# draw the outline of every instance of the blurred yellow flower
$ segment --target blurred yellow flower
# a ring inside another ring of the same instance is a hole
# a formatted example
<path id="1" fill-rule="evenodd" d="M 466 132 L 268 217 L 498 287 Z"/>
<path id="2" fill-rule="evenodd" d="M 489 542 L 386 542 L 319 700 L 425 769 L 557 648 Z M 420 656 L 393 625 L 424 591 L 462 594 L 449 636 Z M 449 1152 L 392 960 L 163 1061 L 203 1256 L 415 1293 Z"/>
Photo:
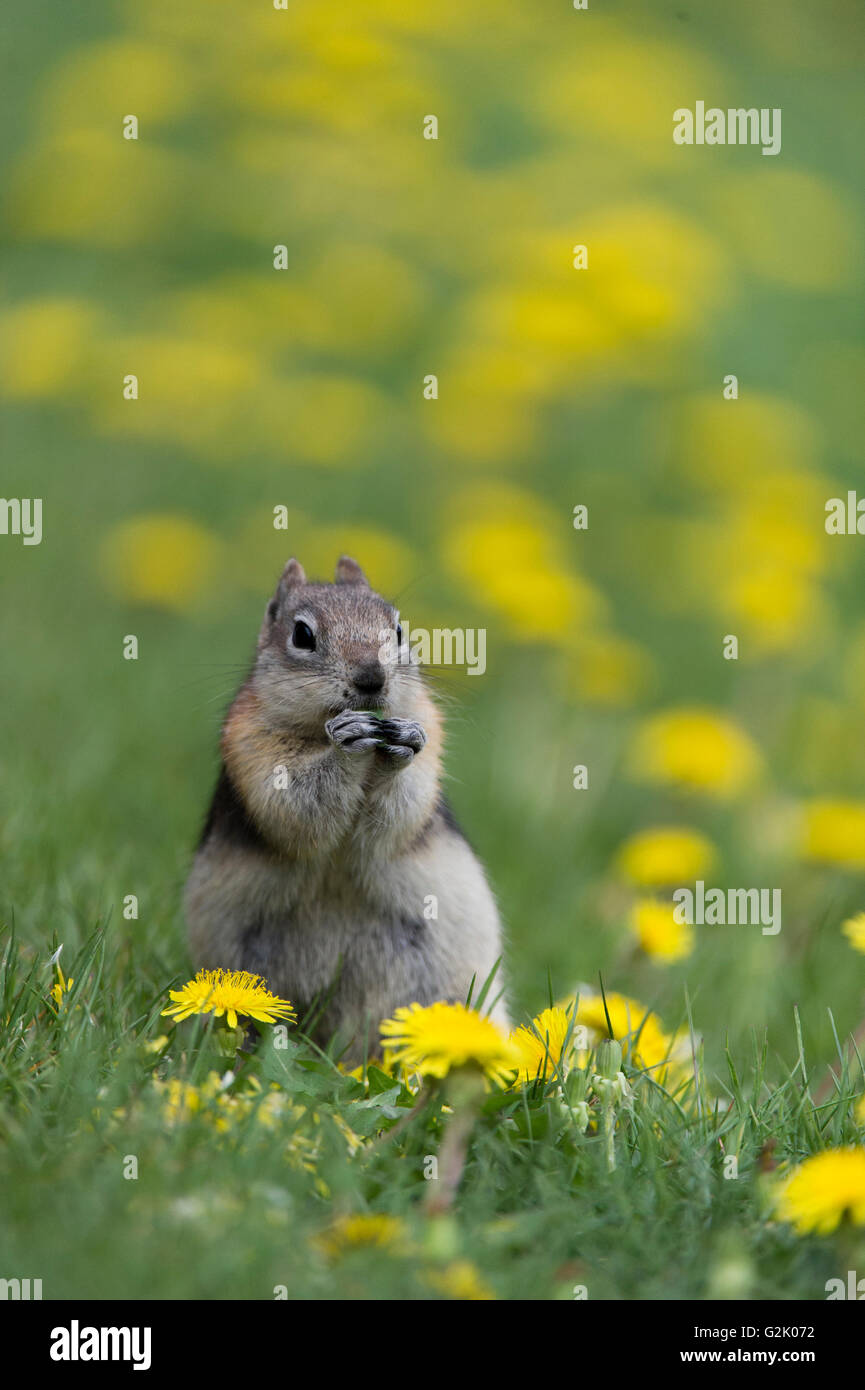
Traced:
<path id="1" fill-rule="evenodd" d="M 702 327 L 723 294 L 729 300 L 736 287 L 725 271 L 725 258 L 720 245 L 699 223 L 664 205 L 646 201 L 606 209 L 589 223 L 584 240 L 597 248 L 589 278 L 590 290 L 604 316 L 611 316 L 624 343 L 643 344 L 691 333 Z"/>
<path id="2" fill-rule="evenodd" d="M 804 807 L 801 852 L 804 858 L 848 869 L 865 869 L 865 802 L 849 799 L 816 798 Z"/>
<path id="3" fill-rule="evenodd" d="M 128 142 L 121 137 L 119 122 L 123 112 L 118 110 L 118 131 L 56 129 L 46 143 L 30 151 L 12 173 L 9 188 L 9 219 L 14 232 L 21 237 L 111 248 L 154 244 L 202 176 L 194 164 L 150 141 Z"/>
<path id="4" fill-rule="evenodd" d="M 622 872 L 634 883 L 648 887 L 660 887 L 685 883 L 703 876 L 715 862 L 716 852 L 711 842 L 700 832 L 686 827 L 664 826 L 637 832 L 626 840 L 617 854 L 616 861 Z"/>
<path id="5" fill-rule="evenodd" d="M 801 290 L 827 292 L 857 282 L 861 271 L 860 232 L 855 209 L 840 190 L 827 179 L 801 169 L 779 167 L 768 182 L 759 170 L 749 170 L 719 178 L 709 189 L 718 223 L 747 266 L 767 280 Z"/>
<path id="6" fill-rule="evenodd" d="M 520 1055 L 519 1081 L 529 1085 L 538 1078 L 545 1079 L 559 1068 L 559 1075 L 567 1074 L 569 1060 L 573 1050 L 573 1041 L 569 1042 L 568 1052 L 565 1056 L 565 1043 L 570 1022 L 569 1012 L 558 1005 L 545 1010 L 532 1020 L 531 1027 L 521 1026 L 510 1033 L 510 1040 Z"/>
<path id="7" fill-rule="evenodd" d="M 463 313 L 466 332 L 470 337 L 495 346 L 495 355 L 489 361 L 503 363 L 521 354 L 529 382 L 532 378 L 532 362 L 543 362 L 546 374 L 553 373 L 553 381 L 535 383 L 540 388 L 558 384 L 569 365 L 590 360 L 593 354 L 609 353 L 619 341 L 615 323 L 604 317 L 602 309 L 587 301 L 587 293 L 579 278 L 569 269 L 568 252 L 572 240 L 564 229 L 559 234 L 546 234 L 528 242 L 524 256 L 537 278 L 532 281 L 505 282 L 481 289 L 466 303 Z M 510 388 L 520 390 L 518 381 Z"/>
<path id="8" fill-rule="evenodd" d="M 805 646 L 811 642 L 812 634 L 827 627 L 826 605 L 819 590 L 810 580 L 791 570 L 758 564 L 731 572 L 718 588 L 718 596 L 728 616 L 741 625 L 744 653 L 767 654 Z"/>
<path id="9" fill-rule="evenodd" d="M 445 564 L 464 581 L 474 598 L 488 602 L 507 619 L 514 637 L 530 641 L 573 640 L 574 629 L 603 615 L 605 604 L 601 594 L 566 566 L 566 553 L 557 536 L 558 523 L 538 499 L 515 488 L 492 485 L 475 487 L 456 494 L 451 505 L 444 542 Z"/>
<path id="10" fill-rule="evenodd" d="M 814 651 L 829 629 L 830 613 L 816 579 L 831 566 L 845 563 L 843 550 L 832 550 L 813 518 L 823 514 L 828 485 L 816 470 L 821 435 L 813 418 L 794 401 L 752 392 L 734 403 L 709 395 L 694 396 L 659 414 L 656 436 L 678 472 L 695 490 L 715 496 L 712 518 L 692 518 L 686 522 L 661 518 L 678 581 L 675 591 L 664 598 L 665 606 L 715 613 L 740 639 L 740 659 L 747 661 L 790 650 Z M 760 470 L 755 476 L 753 458 L 760 458 Z"/>
<path id="11" fill-rule="evenodd" d="M 358 353 L 362 361 L 374 355 L 397 355 L 403 340 L 416 332 L 419 319 L 426 306 L 428 291 L 416 268 L 386 247 L 360 244 L 349 239 L 329 241 L 318 257 L 298 275 L 298 287 L 308 299 L 315 315 L 308 328 L 311 347 L 343 353 Z"/>
<path id="12" fill-rule="evenodd" d="M 523 353 L 528 363 L 541 363 L 543 394 L 572 389 L 573 377 L 584 380 L 608 374 L 614 365 L 616 377 L 641 379 L 657 365 L 658 347 L 699 329 L 731 282 L 724 278 L 725 261 L 720 247 L 700 225 L 665 206 L 651 202 L 628 202 L 601 209 L 587 218 L 577 237 L 570 226 L 519 233 L 509 238 L 507 255 L 500 255 L 499 282 L 482 287 L 465 305 L 462 319 L 464 336 L 505 354 Z M 590 247 L 591 261 L 586 273 L 572 269 L 572 246 L 579 243 Z"/>
<path id="13" fill-rule="evenodd" d="M 654 673 L 654 664 L 648 652 L 632 641 L 604 631 L 578 635 L 572 646 L 565 649 L 559 669 L 561 686 L 566 697 L 604 708 L 629 708 L 645 693 Z"/>
<path id="14" fill-rule="evenodd" d="M 711 490 L 735 497 L 744 506 L 763 493 L 785 512 L 789 510 L 790 484 L 816 490 L 820 484 L 807 473 L 817 462 L 819 432 L 815 419 L 793 400 L 750 391 L 734 402 L 723 400 L 719 394 L 695 394 L 673 405 L 660 407 L 657 434 L 681 474 L 688 477 L 701 491 Z M 760 459 L 760 477 L 754 477 L 754 459 Z"/>
<path id="15" fill-rule="evenodd" d="M 735 796 L 754 779 L 761 762 L 759 753 L 749 736 L 729 717 L 708 708 L 680 707 L 661 712 L 645 719 L 638 728 L 629 752 L 629 770 L 635 779 L 646 782 L 675 785 L 722 799 Z"/>
<path id="16" fill-rule="evenodd" d="M 865 952 L 865 912 L 860 912 L 843 923 L 841 929 L 853 947 L 858 951 Z"/>
<path id="17" fill-rule="evenodd" d="M 688 923 L 680 923 L 675 920 L 673 904 L 653 898 L 641 898 L 635 904 L 631 912 L 630 923 L 642 949 L 650 956 L 666 962 L 671 962 L 685 958 L 694 950 L 694 930 Z"/>
<path id="18" fill-rule="evenodd" d="M 153 605 L 184 612 L 193 607 L 208 590 L 216 575 L 220 550 L 218 541 L 203 527 L 183 517 L 170 514 L 149 514 L 117 524 L 103 540 L 100 553 L 101 568 L 108 586 L 117 597 L 125 601 Z"/>
<path id="19" fill-rule="evenodd" d="M 313 464 L 337 467 L 352 467 L 358 462 L 358 455 L 375 437 L 382 419 L 391 412 L 390 404 L 378 389 L 356 377 L 320 372 L 302 373 L 264 385 L 256 395 L 256 417 L 249 426 L 253 436 L 265 446 L 290 450 L 292 456 Z"/>
<path id="20" fill-rule="evenodd" d="M 533 641 L 549 640 L 566 633 L 575 625 L 585 622 L 598 611 L 599 599 L 591 585 L 571 573 L 551 569 L 520 568 L 518 560 L 513 570 L 491 568 L 485 571 L 483 584 L 479 586 L 481 596 L 498 609 L 509 622 L 514 636 Z M 515 535 L 491 523 L 464 528 L 463 533 L 452 538 L 455 546 L 462 542 L 480 558 L 488 545 L 497 545 Z"/>
<path id="21" fill-rule="evenodd" d="M 452 1263 L 441 1270 L 429 1270 L 424 1276 L 425 1282 L 448 1298 L 460 1301 L 495 1301 L 496 1295 L 482 1279 L 475 1265 L 468 1260 L 459 1260 Z"/>
<path id="22" fill-rule="evenodd" d="M 155 1092 L 164 1098 L 163 1115 L 167 1123 L 184 1122 L 202 1110 L 202 1104 L 206 1105 L 218 1095 L 220 1087 L 219 1077 L 215 1072 L 211 1072 L 202 1084 L 200 1088 L 174 1077 L 164 1081 L 155 1077 L 152 1084 Z"/>
<path id="23" fill-rule="evenodd" d="M 156 304 L 159 321 L 176 337 L 194 342 L 209 343 L 227 349 L 251 351 L 257 359 L 265 351 L 278 351 L 301 344 L 306 347 L 317 343 L 320 318 L 313 298 L 286 273 L 255 273 L 231 271 L 184 288 L 175 288 Z"/>
<path id="24" fill-rule="evenodd" d="M 579 65 L 563 54 L 552 53 L 537 74 L 531 107 L 556 130 L 569 134 L 575 129 L 591 131 L 591 140 L 614 152 L 614 162 L 624 159 L 655 169 L 675 166 L 680 152 L 670 138 L 671 114 L 681 103 L 682 91 L 713 91 L 726 79 L 723 71 L 696 46 L 690 46 L 667 35 L 652 38 L 605 15 L 604 29 L 581 36 Z M 616 101 L 610 102 L 610 92 L 617 93 Z"/>
<path id="25" fill-rule="evenodd" d="M 104 127 L 107 112 L 114 112 L 119 139 L 121 122 L 126 114 L 136 114 L 147 129 L 175 120 L 195 103 L 198 66 L 184 61 L 176 46 L 159 45 L 123 38 L 103 41 L 76 48 L 51 71 L 42 91 L 41 104 L 44 126 L 48 129 L 60 127 L 72 128 L 86 126 L 96 129 Z"/>
<path id="26" fill-rule="evenodd" d="M 118 387 L 109 397 L 101 399 L 96 412 L 96 426 L 108 432 L 175 441 L 217 460 L 247 454 L 251 445 L 258 445 L 276 389 L 254 349 L 179 334 L 141 335 L 105 339 L 100 347 L 104 373 L 114 372 Z M 138 378 L 140 400 L 124 399 L 118 365 Z M 280 426 L 284 440 L 286 426 L 284 418 Z"/>
<path id="27" fill-rule="evenodd" d="M 82 364 L 90 354 L 92 340 L 100 324 L 100 313 L 94 305 L 78 298 L 40 298 L 17 305 L 0 319 L 0 350 L 2 365 L 1 390 L 10 397 L 38 398 L 76 391 L 81 388 Z"/>
<path id="28" fill-rule="evenodd" d="M 405 1247 L 407 1234 L 405 1223 L 399 1218 L 383 1213 L 359 1213 L 338 1217 L 328 1229 L 312 1241 L 315 1246 L 330 1257 L 338 1257 L 353 1248 L 374 1248 L 393 1251 Z"/>
<path id="29" fill-rule="evenodd" d="M 865 1149 L 852 1147 L 825 1151 L 807 1159 L 780 1183 L 776 1196 L 778 1214 L 782 1220 L 792 1223 L 799 1234 L 815 1233 L 819 1235 L 830 1235 L 839 1225 L 843 1217 L 848 1216 L 855 1225 L 865 1225 Z"/>
<path id="30" fill-rule="evenodd" d="M 419 398 L 416 405 L 417 417 L 436 445 L 459 457 L 467 456 L 479 464 L 500 464 L 525 455 L 533 445 L 539 426 L 537 385 L 528 354 L 512 349 L 462 346 L 438 369 L 440 397 L 434 402 Z"/>
<path id="31" fill-rule="evenodd" d="M 803 478 L 788 473 L 776 479 L 777 487 L 763 497 L 753 495 L 745 502 L 740 502 L 725 520 L 731 545 L 737 545 L 740 559 L 743 555 L 752 557 L 749 569 L 785 569 L 797 574 L 816 575 L 826 568 L 827 551 L 820 533 L 813 527 L 813 514 L 823 512 L 826 486 L 818 477 Z"/>

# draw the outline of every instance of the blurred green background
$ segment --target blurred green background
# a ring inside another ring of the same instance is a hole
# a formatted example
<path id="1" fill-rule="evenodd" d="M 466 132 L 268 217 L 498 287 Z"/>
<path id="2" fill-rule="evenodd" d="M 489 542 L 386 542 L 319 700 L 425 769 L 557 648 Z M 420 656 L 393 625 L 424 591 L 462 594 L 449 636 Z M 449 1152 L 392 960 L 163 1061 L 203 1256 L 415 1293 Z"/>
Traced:
<path id="1" fill-rule="evenodd" d="M 435 677 L 449 710 L 449 796 L 489 869 L 509 930 L 509 969 L 517 1012 L 587 979 L 645 1000 L 676 1026 L 687 986 L 710 1061 L 758 1027 L 787 1061 L 796 1056 L 791 1006 L 798 1001 L 810 1050 L 832 1060 L 831 1006 L 841 1034 L 860 1024 L 865 964 L 840 929 L 865 903 L 865 566 L 861 538 L 825 535 L 824 502 L 863 484 L 862 4 L 607 4 L 576 13 L 565 0 L 328 3 L 203 0 L 70 4 L 35 0 L 4 15 L 1 387 L 4 398 L 3 495 L 44 498 L 43 544 L 2 536 L 2 916 L 40 949 L 55 935 L 73 946 L 105 919 L 134 969 L 138 942 L 163 955 L 166 980 L 187 968 L 179 894 L 214 776 L 219 721 L 250 655 L 264 604 L 289 553 L 323 578 L 348 550 L 414 626 L 487 628 L 488 673 Z M 773 938 L 752 927 L 698 928 L 689 942 L 639 931 L 650 901 L 689 878 L 657 866 L 670 836 L 638 858 L 626 848 L 640 832 L 674 826 L 696 833 L 708 883 L 783 889 L 783 931 Z M 783 108 L 783 150 L 776 159 L 750 147 L 680 148 L 672 143 L 672 111 L 705 104 Z M 140 660 L 122 660 L 124 635 L 140 637 Z M 120 917 L 127 893 L 140 897 L 138 922 Z M 123 400 L 125 374 L 139 376 L 140 399 Z M 141 122 L 138 142 L 121 138 L 127 113 Z M 572 269 L 574 244 L 588 246 L 588 270 Z M 739 637 L 739 660 L 722 659 L 725 635 Z M 723 399 L 723 377 L 738 375 L 739 400 Z M 426 115 L 439 117 L 438 141 L 421 138 Z M 574 765 L 588 765 L 589 789 L 573 789 Z M 438 376 L 439 400 L 424 400 L 423 378 Z M 277 505 L 289 507 L 289 531 L 273 530 Z M 575 505 L 589 507 L 588 530 L 573 529 Z M 277 244 L 288 247 L 288 269 L 272 268 Z"/>

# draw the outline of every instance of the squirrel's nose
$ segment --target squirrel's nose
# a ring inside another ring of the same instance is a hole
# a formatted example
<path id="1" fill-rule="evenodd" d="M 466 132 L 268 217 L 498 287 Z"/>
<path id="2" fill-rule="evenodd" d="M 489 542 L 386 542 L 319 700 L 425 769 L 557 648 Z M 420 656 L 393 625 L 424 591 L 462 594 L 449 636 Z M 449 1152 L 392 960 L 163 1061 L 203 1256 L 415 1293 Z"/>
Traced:
<path id="1" fill-rule="evenodd" d="M 356 689 L 363 694 L 374 694 L 380 692 L 385 683 L 385 674 L 383 668 L 379 662 L 377 660 L 367 662 L 357 667 L 353 674 L 353 682 Z"/>

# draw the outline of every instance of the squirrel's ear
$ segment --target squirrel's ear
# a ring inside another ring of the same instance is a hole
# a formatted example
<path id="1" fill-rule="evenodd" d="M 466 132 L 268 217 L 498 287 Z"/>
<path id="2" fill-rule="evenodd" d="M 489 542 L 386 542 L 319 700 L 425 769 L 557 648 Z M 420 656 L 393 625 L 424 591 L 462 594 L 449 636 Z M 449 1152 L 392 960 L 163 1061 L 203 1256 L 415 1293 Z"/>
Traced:
<path id="1" fill-rule="evenodd" d="M 343 554 L 338 561 L 335 573 L 335 583 L 340 584 L 347 584 L 360 585 L 369 589 L 369 583 L 362 570 L 355 560 Z"/>
<path id="2" fill-rule="evenodd" d="M 259 645 L 265 644 L 278 613 L 281 602 L 291 587 L 306 584 L 306 574 L 300 562 L 295 558 L 291 558 L 287 563 L 280 578 L 275 594 L 269 601 L 266 608 L 263 622 L 259 637 Z"/>
<path id="3" fill-rule="evenodd" d="M 301 584 L 305 584 L 307 578 L 304 570 L 300 562 L 294 556 L 287 562 L 279 583 L 279 591 L 283 591 L 294 585 Z"/>

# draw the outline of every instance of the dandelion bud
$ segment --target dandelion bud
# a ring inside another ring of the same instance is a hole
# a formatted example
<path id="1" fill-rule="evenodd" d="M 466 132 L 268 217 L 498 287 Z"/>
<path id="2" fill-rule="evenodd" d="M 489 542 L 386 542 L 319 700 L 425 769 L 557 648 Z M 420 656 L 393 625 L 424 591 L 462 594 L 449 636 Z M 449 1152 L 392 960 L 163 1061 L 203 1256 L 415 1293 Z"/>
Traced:
<path id="1" fill-rule="evenodd" d="M 596 1049 L 596 1064 L 599 1075 L 609 1081 L 614 1081 L 620 1072 L 622 1061 L 622 1049 L 620 1043 L 613 1039 L 603 1039 Z"/>
<path id="2" fill-rule="evenodd" d="M 588 1103 L 584 1100 L 574 1103 L 571 1107 L 571 1111 L 577 1126 L 580 1132 L 584 1133 L 588 1127 L 590 1118 Z"/>

